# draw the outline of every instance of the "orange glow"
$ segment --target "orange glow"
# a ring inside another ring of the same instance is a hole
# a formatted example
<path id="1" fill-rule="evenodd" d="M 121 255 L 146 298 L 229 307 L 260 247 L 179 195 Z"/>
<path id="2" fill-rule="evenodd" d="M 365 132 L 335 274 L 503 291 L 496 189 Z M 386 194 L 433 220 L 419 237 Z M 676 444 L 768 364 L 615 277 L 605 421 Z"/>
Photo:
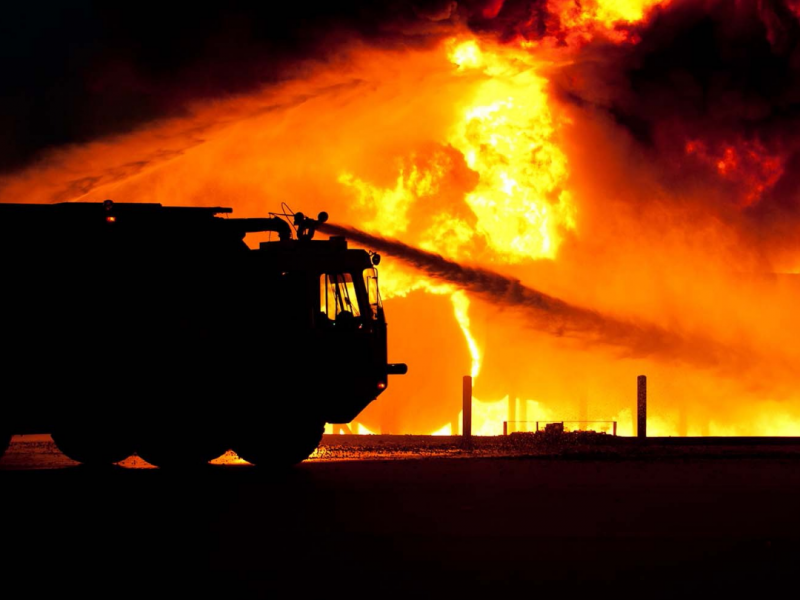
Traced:
<path id="1" fill-rule="evenodd" d="M 389 361 L 409 363 L 409 374 L 391 378 L 385 392 L 346 430 L 359 433 L 458 434 L 461 417 L 461 377 L 474 377 L 473 433 L 500 436 L 503 420 L 529 427 L 536 421 L 617 420 L 619 435 L 633 434 L 636 375 L 647 374 L 650 397 L 650 431 L 655 435 L 797 435 L 800 431 L 800 394 L 797 390 L 800 250 L 795 242 L 776 241 L 750 221 L 791 170 L 790 152 L 764 138 L 692 131 L 671 138 L 670 170 L 602 105 L 607 91 L 600 86 L 597 105 L 566 96 L 562 85 L 582 59 L 594 64 L 580 49 L 636 48 L 637 23 L 671 6 L 670 0 L 606 1 L 549 0 L 548 6 L 558 17 L 557 32 L 525 40 L 473 35 L 458 25 L 425 45 L 386 48 L 357 42 L 324 62 L 303 64 L 296 77 L 245 95 L 189 106 L 184 117 L 149 124 L 136 131 L 60 150 L 19 173 L 0 175 L 0 199 L 6 202 L 113 201 L 232 207 L 236 217 L 264 216 L 284 203 L 307 214 L 329 211 L 332 221 L 396 240 L 476 269 L 473 289 L 423 274 L 410 262 L 383 252 L 379 278 L 389 326 Z M 592 331 L 575 331 L 557 307 L 525 304 L 515 286 L 481 293 L 480 273 L 497 272 L 525 287 L 628 326 L 599 340 Z M 682 354 L 665 347 L 655 330 L 685 342 Z M 503 19 L 503 2 L 487 3 L 484 18 Z M 793 224 L 776 219 L 771 226 L 794 235 Z M 697 359 L 706 346 L 718 349 L 712 360 Z M 647 343 L 632 344 L 630 331 Z"/>
<path id="2" fill-rule="evenodd" d="M 251 463 L 240 458 L 234 451 L 228 451 L 217 458 L 210 461 L 210 464 L 217 465 L 250 465 Z"/>
<path id="3" fill-rule="evenodd" d="M 430 435 L 437 436 L 449 436 L 454 435 L 453 430 L 452 424 L 448 423 L 438 430 L 431 432 Z"/>
<path id="4" fill-rule="evenodd" d="M 727 146 L 718 152 L 712 152 L 704 142 L 697 140 L 692 140 L 686 143 L 686 153 L 693 156 L 702 163 L 715 165 L 718 175 L 722 177 L 737 183 L 740 190 L 740 204 L 746 207 L 757 203 L 764 192 L 774 186 L 784 172 L 784 158 L 780 156 L 770 156 L 760 142 L 741 141 L 736 146 Z"/>

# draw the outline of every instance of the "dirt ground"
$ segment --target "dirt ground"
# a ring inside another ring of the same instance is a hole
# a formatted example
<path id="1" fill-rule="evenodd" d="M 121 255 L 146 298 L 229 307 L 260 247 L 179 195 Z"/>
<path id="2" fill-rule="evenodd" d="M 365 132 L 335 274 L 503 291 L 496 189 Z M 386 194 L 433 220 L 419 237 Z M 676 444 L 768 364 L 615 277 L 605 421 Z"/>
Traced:
<path id="1" fill-rule="evenodd" d="M 318 456 L 282 473 L 261 473 L 257 468 L 231 460 L 196 473 L 174 473 L 151 468 L 86 469 L 62 458 L 48 440 L 16 440 L 1 462 L 0 579 L 4 588 L 29 596 L 89 597 L 316 598 L 479 598 L 515 595 L 581 598 L 598 594 L 644 598 L 754 593 L 761 597 L 788 585 L 792 595 L 800 575 L 800 455 L 793 445 L 763 446 L 717 445 L 712 448 L 554 448 L 532 451 L 528 440 L 515 440 L 516 450 L 498 448 L 510 440 L 482 440 L 466 449 L 456 439 L 421 442 L 410 439 L 356 440 L 326 436 Z"/>

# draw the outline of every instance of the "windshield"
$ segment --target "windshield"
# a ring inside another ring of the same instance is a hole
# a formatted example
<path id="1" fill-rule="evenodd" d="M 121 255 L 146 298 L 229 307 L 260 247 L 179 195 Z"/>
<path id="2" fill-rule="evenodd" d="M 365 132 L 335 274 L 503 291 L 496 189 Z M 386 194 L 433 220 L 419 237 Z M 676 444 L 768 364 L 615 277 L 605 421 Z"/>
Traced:
<path id="1" fill-rule="evenodd" d="M 361 316 L 357 295 L 353 278 L 349 273 L 328 273 L 320 276 L 320 312 L 331 321 L 341 320 L 345 318 Z"/>

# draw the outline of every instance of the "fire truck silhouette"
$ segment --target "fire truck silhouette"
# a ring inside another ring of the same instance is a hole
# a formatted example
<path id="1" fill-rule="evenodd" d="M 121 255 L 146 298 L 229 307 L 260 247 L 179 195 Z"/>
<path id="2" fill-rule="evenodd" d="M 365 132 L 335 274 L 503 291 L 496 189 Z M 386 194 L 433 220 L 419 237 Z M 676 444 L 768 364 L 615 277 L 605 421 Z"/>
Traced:
<path id="1" fill-rule="evenodd" d="M 264 218 L 230 218 L 231 209 L 106 202 L 102 203 L 0 204 L 0 244 L 4 279 L 0 333 L 5 351 L 2 367 L 6 390 L 0 402 L 0 456 L 13 434 L 50 433 L 61 451 L 78 462 L 95 465 L 119 462 L 134 453 L 160 467 L 198 467 L 230 450 L 255 465 L 281 468 L 306 459 L 318 447 L 326 423 L 349 423 L 387 388 L 389 374 L 405 374 L 407 365 L 387 363 L 386 323 L 378 287 L 377 254 L 349 248 L 343 237 L 314 241 L 314 231 L 328 216 L 311 219 L 300 213 Z M 246 233 L 271 232 L 277 237 L 252 250 L 244 241 Z"/>

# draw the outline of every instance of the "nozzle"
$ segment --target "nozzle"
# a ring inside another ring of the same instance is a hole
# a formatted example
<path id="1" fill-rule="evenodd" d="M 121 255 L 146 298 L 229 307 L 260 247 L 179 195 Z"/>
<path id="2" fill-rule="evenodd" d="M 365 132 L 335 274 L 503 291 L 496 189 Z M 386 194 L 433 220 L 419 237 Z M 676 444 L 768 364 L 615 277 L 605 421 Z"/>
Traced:
<path id="1" fill-rule="evenodd" d="M 403 375 L 407 373 L 408 369 L 407 365 L 404 363 L 393 363 L 391 364 L 387 364 L 387 374 L 392 375 Z"/>

